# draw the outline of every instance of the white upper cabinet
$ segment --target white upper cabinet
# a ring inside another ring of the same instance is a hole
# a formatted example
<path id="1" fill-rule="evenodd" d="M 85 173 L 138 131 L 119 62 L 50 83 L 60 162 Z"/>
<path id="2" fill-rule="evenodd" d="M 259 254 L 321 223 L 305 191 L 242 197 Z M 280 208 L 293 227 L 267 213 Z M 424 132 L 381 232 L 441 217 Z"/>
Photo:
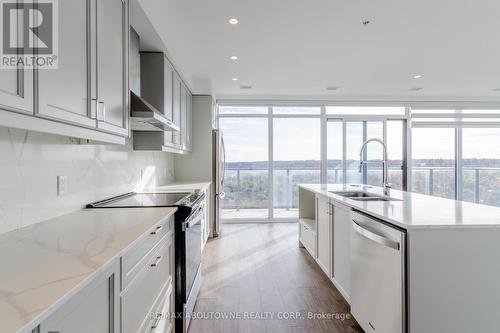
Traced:
<path id="1" fill-rule="evenodd" d="M 30 114 L 33 114 L 33 71 L 28 69 L 24 69 L 22 65 L 18 65 L 16 68 L 8 69 L 0 69 L 0 109 Z M 23 33 L 19 26 L 17 30 L 11 32 L 11 34 L 16 36 L 18 40 L 22 40 L 23 36 L 22 35 Z M 23 15 L 19 11 L 18 16 Z"/>
<path id="2" fill-rule="evenodd" d="M 90 87 L 89 64 L 90 47 L 89 38 L 91 20 L 88 14 L 89 10 L 88 1 L 82 0 L 65 0 L 59 2 L 58 16 L 59 22 L 58 36 L 59 42 L 58 69 L 38 70 L 39 104 L 36 114 L 40 116 L 87 127 L 96 127 L 96 121 L 90 117 Z"/>
<path id="3" fill-rule="evenodd" d="M 128 64 L 127 56 L 128 44 L 128 8 L 127 4 L 128 0 L 97 0 L 97 41 L 96 50 L 97 66 L 96 80 L 94 80 L 97 85 L 97 96 L 93 96 L 93 100 L 97 102 L 97 112 L 98 128 L 110 132 L 121 135 L 127 136 L 128 92 L 127 78 Z"/>

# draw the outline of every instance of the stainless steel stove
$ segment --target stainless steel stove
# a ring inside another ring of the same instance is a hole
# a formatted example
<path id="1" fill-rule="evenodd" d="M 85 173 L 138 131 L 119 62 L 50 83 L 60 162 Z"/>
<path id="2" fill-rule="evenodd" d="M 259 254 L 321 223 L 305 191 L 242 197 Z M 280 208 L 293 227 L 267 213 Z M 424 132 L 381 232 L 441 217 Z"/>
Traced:
<path id="1" fill-rule="evenodd" d="M 179 333 L 187 332 L 191 317 L 201 285 L 201 222 L 203 218 L 205 202 L 205 194 L 197 192 L 188 192 L 172 193 L 168 192 L 158 193 L 138 193 L 129 193 L 87 205 L 87 208 L 136 208 L 159 207 L 177 207 L 178 210 L 175 215 L 174 233 L 175 253 L 175 313 L 183 316 L 176 316 L 175 331 Z"/>

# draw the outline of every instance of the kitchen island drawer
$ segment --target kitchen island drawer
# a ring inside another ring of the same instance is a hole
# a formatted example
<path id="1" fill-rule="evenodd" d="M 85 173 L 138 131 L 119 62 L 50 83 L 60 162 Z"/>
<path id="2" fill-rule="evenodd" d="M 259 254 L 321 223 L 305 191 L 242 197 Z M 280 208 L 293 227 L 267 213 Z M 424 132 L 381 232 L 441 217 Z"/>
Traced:
<path id="1" fill-rule="evenodd" d="M 138 273 L 144 265 L 148 255 L 152 250 L 164 236 L 170 233 L 171 235 L 170 226 L 173 222 L 174 216 L 172 216 L 151 228 L 146 236 L 140 240 L 128 251 L 122 256 L 122 290 L 125 289 Z"/>
<path id="2" fill-rule="evenodd" d="M 301 221 L 299 222 L 300 226 L 299 237 L 302 244 L 307 250 L 311 255 L 314 258 L 316 258 L 316 233 L 314 229 L 314 225 L 310 225 L 312 224 L 305 221 Z"/>
<path id="3" fill-rule="evenodd" d="M 130 283 L 121 293 L 122 325 L 122 333 L 133 333 L 137 332 L 148 315 L 166 283 L 172 280 L 171 267 L 172 237 L 167 234 L 155 248 L 141 269 Z"/>

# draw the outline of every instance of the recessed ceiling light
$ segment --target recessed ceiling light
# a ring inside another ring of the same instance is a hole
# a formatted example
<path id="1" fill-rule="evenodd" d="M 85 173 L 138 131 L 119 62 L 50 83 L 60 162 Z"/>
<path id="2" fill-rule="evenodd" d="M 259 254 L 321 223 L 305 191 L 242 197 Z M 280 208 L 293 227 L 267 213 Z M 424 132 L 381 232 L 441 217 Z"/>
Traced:
<path id="1" fill-rule="evenodd" d="M 232 25 L 235 25 L 239 23 L 239 20 L 236 18 L 233 17 L 228 19 L 228 23 Z"/>
<path id="2" fill-rule="evenodd" d="M 238 60 L 238 56 L 234 55 L 229 58 L 232 60 Z"/>
<path id="3" fill-rule="evenodd" d="M 424 89 L 422 87 L 414 87 L 409 90 L 411 91 L 416 91 L 414 92 L 421 91 Z"/>
<path id="4" fill-rule="evenodd" d="M 412 77 L 415 79 L 419 79 L 423 77 L 423 75 L 416 75 Z"/>
<path id="5" fill-rule="evenodd" d="M 241 88 L 239 89 L 248 89 L 246 90 L 251 89 L 252 89 L 252 86 L 250 85 L 243 85 L 239 87 Z"/>
<path id="6" fill-rule="evenodd" d="M 238 78 L 232 78 L 232 81 L 238 81 Z"/>
<path id="7" fill-rule="evenodd" d="M 334 91 L 339 89 L 339 87 L 335 86 L 330 86 L 325 89 L 329 91 Z"/>

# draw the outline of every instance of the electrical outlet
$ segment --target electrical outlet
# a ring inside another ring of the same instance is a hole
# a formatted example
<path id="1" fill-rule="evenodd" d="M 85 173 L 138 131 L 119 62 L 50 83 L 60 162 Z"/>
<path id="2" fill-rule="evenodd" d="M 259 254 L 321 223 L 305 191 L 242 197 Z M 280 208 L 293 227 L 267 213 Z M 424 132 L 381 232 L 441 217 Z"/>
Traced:
<path id="1" fill-rule="evenodd" d="M 67 194 L 68 188 L 68 177 L 66 176 L 57 176 L 57 195 L 60 196 Z"/>

